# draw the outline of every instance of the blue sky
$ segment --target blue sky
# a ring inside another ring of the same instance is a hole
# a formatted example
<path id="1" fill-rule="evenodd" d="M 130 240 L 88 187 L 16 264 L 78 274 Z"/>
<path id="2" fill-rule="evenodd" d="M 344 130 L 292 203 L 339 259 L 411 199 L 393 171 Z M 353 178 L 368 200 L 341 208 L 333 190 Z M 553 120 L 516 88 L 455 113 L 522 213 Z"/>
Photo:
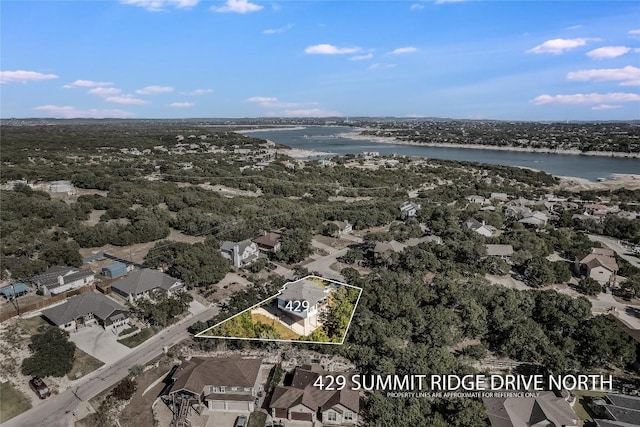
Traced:
<path id="1" fill-rule="evenodd" d="M 393 1 L 344 1 L 154 0 L 88 1 L 2 1 L 0 8 L 0 113 L 2 117 L 121 117 L 144 118 L 302 116 L 427 116 L 480 119 L 532 120 L 603 120 L 640 118 L 640 3 L 633 1 Z"/>

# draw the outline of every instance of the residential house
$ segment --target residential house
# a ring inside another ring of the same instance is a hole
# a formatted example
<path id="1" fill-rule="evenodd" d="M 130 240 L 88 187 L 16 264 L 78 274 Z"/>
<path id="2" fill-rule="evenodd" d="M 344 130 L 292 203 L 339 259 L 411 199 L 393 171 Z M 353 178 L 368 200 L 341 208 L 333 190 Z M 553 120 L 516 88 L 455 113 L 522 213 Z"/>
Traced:
<path id="1" fill-rule="evenodd" d="M 127 265 L 119 261 L 104 267 L 101 270 L 101 274 L 106 277 L 113 279 L 126 275 L 128 271 Z"/>
<path id="2" fill-rule="evenodd" d="M 307 279 L 302 279 L 286 284 L 284 290 L 277 296 L 277 307 L 287 315 L 302 322 L 302 326 L 304 331 L 304 335 L 310 334 L 321 325 L 318 315 L 326 304 L 329 293 L 334 289 L 331 287 L 324 286 L 315 281 Z"/>
<path id="3" fill-rule="evenodd" d="M 145 297 L 149 297 L 151 292 L 157 289 L 167 293 L 169 296 L 184 289 L 184 284 L 180 281 L 158 270 L 144 268 L 146 269 L 136 270 L 130 273 L 125 277 L 113 283 L 111 287 L 115 292 L 126 298 L 132 303 L 139 298 Z"/>
<path id="4" fill-rule="evenodd" d="M 21 283 L 16 282 L 16 283 L 11 284 L 4 287 L 0 288 L 0 295 L 6 299 L 9 300 L 19 297 L 28 293 L 29 289 L 28 285 Z"/>
<path id="5" fill-rule="evenodd" d="M 484 236 L 489 237 L 495 236 L 498 230 L 494 227 L 485 223 L 484 221 L 480 222 L 473 218 L 468 219 L 463 225 L 466 228 Z"/>
<path id="6" fill-rule="evenodd" d="M 600 398 L 596 398 L 592 400 L 591 409 L 595 415 L 594 420 L 598 427 L 619 427 L 636 426 L 640 425 L 640 397 L 620 394 L 608 394 Z"/>
<path id="7" fill-rule="evenodd" d="M 498 257 L 506 261 L 509 261 L 514 252 L 512 245 L 496 244 L 487 244 L 486 247 L 487 252 L 487 256 Z"/>
<path id="8" fill-rule="evenodd" d="M 173 396 L 188 396 L 198 399 L 209 411 L 238 413 L 247 415 L 254 411 L 259 391 L 263 391 L 260 372 L 262 363 L 262 359 L 248 359 L 237 357 L 217 358 L 194 357 L 189 360 L 184 361 L 173 373 L 171 377 L 172 382 L 169 394 Z"/>
<path id="9" fill-rule="evenodd" d="M 395 240 L 384 242 L 377 242 L 373 250 L 374 258 L 380 260 L 386 260 L 390 258 L 393 253 L 399 253 L 403 251 L 406 247 L 406 245 L 402 243 Z"/>
<path id="10" fill-rule="evenodd" d="M 495 192 L 490 194 L 490 199 L 499 202 L 508 202 L 509 200 L 509 196 L 505 193 L 499 193 Z"/>
<path id="11" fill-rule="evenodd" d="M 348 385 L 340 390 L 334 390 L 320 389 L 313 385 L 319 377 L 330 375 L 334 376 L 341 375 L 348 379 L 352 378 L 349 373 L 329 372 L 323 370 L 317 365 L 306 365 L 295 369 L 292 380 L 290 385 L 278 387 L 274 390 L 269 406 L 272 418 L 277 421 L 295 420 L 297 425 L 313 425 L 317 422 L 321 422 L 323 426 L 336 425 L 357 425 L 359 421 L 359 394 Z"/>
<path id="12" fill-rule="evenodd" d="M 473 203 L 483 205 L 486 203 L 488 203 L 488 201 L 485 197 L 477 195 L 471 195 L 464 198 L 470 203 Z"/>
<path id="13" fill-rule="evenodd" d="M 536 397 L 487 397 L 482 399 L 487 411 L 490 422 L 493 427 L 519 427 L 523 426 L 540 427 L 581 427 L 583 423 L 564 396 L 552 391 L 539 391 Z"/>
<path id="14" fill-rule="evenodd" d="M 52 266 L 43 273 L 32 278 L 31 282 L 35 284 L 39 291 L 46 295 L 56 295 L 70 290 L 79 288 L 93 283 L 95 279 L 95 274 L 93 271 L 64 266 Z"/>
<path id="15" fill-rule="evenodd" d="M 251 240 L 256 243 L 259 249 L 265 252 L 271 253 L 275 253 L 280 250 L 283 233 L 283 230 L 276 230 L 278 231 L 265 232 Z"/>
<path id="16" fill-rule="evenodd" d="M 530 211 L 529 213 L 525 214 L 523 218 L 518 221 L 526 226 L 540 228 L 546 226 L 549 219 L 547 215 L 543 212 L 539 211 Z"/>
<path id="17" fill-rule="evenodd" d="M 347 221 L 331 221 L 329 222 L 334 224 L 338 227 L 338 231 L 336 232 L 337 236 L 339 236 L 352 233 L 353 229 L 353 228 L 352 224 Z"/>
<path id="18" fill-rule="evenodd" d="M 117 328 L 128 324 L 129 316 L 129 312 L 126 308 L 100 293 L 94 292 L 88 292 L 71 297 L 64 303 L 42 311 L 42 316 L 50 322 L 64 330 L 71 331 L 77 330 L 81 326 L 88 326 L 99 325 L 108 330 Z"/>
<path id="19" fill-rule="evenodd" d="M 222 256 L 230 261 L 235 268 L 242 268 L 256 261 L 259 257 L 259 248 L 257 244 L 249 239 L 238 242 L 224 241 L 219 248 Z"/>
<path id="20" fill-rule="evenodd" d="M 421 209 L 421 205 L 409 201 L 405 201 L 400 207 L 400 214 L 401 218 L 405 219 L 412 218 L 416 216 L 418 211 Z"/>
<path id="21" fill-rule="evenodd" d="M 616 275 L 619 268 L 615 259 L 614 253 L 611 249 L 592 248 L 591 253 L 581 257 L 576 257 L 575 264 L 575 268 L 578 274 L 595 280 L 602 284 L 614 284 L 616 281 Z"/>

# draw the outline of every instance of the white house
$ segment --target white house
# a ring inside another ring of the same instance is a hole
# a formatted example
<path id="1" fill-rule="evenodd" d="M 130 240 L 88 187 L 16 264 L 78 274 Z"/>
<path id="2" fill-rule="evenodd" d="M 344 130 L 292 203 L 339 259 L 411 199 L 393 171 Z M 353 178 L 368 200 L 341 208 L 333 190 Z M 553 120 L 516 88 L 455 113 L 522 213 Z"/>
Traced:
<path id="1" fill-rule="evenodd" d="M 56 295 L 70 290 L 79 288 L 93 283 L 95 279 L 93 271 L 64 266 L 52 266 L 43 273 L 30 279 L 44 295 Z"/>
<path id="2" fill-rule="evenodd" d="M 471 218 L 464 223 L 464 227 L 473 231 L 486 237 L 491 237 L 495 235 L 497 231 L 495 227 L 485 224 L 485 221 L 480 222 L 473 218 Z"/>
<path id="3" fill-rule="evenodd" d="M 405 201 L 400 207 L 400 214 L 403 219 L 412 218 L 416 216 L 418 211 L 422 208 L 420 204 L 412 203 L 414 202 Z"/>
<path id="4" fill-rule="evenodd" d="M 224 241 L 220 248 L 221 255 L 230 261 L 235 268 L 240 268 L 250 264 L 257 260 L 259 256 L 259 249 L 258 245 L 249 239 L 238 242 Z"/>
<path id="5" fill-rule="evenodd" d="M 303 324 L 304 331 L 304 335 L 308 335 L 321 325 L 318 316 L 319 312 L 326 303 L 329 294 L 333 288 L 322 285 L 312 280 L 306 279 L 300 279 L 300 280 L 286 284 L 284 290 L 277 296 L 277 307 L 286 314 L 296 319 L 301 319 Z"/>

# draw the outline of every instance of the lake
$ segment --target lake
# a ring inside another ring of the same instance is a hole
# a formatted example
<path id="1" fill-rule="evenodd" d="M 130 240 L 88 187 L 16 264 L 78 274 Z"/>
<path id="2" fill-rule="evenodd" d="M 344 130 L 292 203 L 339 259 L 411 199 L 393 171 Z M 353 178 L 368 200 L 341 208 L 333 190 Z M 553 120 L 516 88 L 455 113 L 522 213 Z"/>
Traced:
<path id="1" fill-rule="evenodd" d="M 614 174 L 640 174 L 640 159 L 578 155 L 471 149 L 467 148 L 451 148 L 388 144 L 365 140 L 355 140 L 339 137 L 338 134 L 353 131 L 350 127 L 310 126 L 302 129 L 259 131 L 247 133 L 251 136 L 270 140 L 294 148 L 334 153 L 341 155 L 376 151 L 383 155 L 393 154 L 450 160 L 479 162 L 499 165 L 527 167 L 544 171 L 554 175 L 579 177 L 594 181 L 600 177 L 607 178 Z"/>

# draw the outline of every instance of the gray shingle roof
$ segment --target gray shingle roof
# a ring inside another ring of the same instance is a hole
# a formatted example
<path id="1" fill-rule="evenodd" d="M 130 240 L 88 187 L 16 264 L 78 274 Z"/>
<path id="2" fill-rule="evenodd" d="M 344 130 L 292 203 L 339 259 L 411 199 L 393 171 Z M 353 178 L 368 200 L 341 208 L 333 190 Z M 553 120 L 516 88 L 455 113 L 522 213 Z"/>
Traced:
<path id="1" fill-rule="evenodd" d="M 233 251 L 235 246 L 237 245 L 239 250 L 239 253 L 244 253 L 247 247 L 248 247 L 255 243 L 251 239 L 247 239 L 242 241 L 238 242 L 225 241 L 221 244 L 220 249 L 226 252 L 230 252 Z"/>
<path id="2" fill-rule="evenodd" d="M 323 299 L 327 296 L 328 288 L 310 280 L 303 279 L 298 281 L 286 284 L 285 288 L 278 298 L 284 301 L 309 301 L 314 303 Z"/>
<path id="3" fill-rule="evenodd" d="M 40 286 L 46 286 L 49 290 L 54 289 L 68 283 L 94 275 L 94 272 L 89 270 L 84 270 L 72 267 L 62 266 L 53 266 L 40 275 L 35 276 L 30 280 L 34 283 Z M 58 277 L 63 276 L 63 284 L 59 283 Z"/>
<path id="4" fill-rule="evenodd" d="M 43 311 L 42 315 L 58 326 L 68 323 L 80 317 L 93 313 L 98 319 L 103 320 L 107 318 L 116 311 L 121 311 L 128 312 L 127 309 L 104 295 L 94 292 L 88 292 L 70 298 L 64 303 Z"/>
<path id="5" fill-rule="evenodd" d="M 183 362 L 173 375 L 175 382 L 172 387 L 171 392 L 175 392 L 181 390 L 187 390 L 195 394 L 201 394 L 204 390 L 204 386 L 246 387 L 254 387 L 260 371 L 261 359 L 223 358 L 203 358 L 195 357 L 187 361 Z"/>
<path id="6" fill-rule="evenodd" d="M 136 295 L 158 288 L 165 290 L 169 290 L 175 283 L 179 282 L 179 280 L 157 270 L 149 269 L 141 269 L 130 273 L 124 278 L 113 283 L 112 288 L 116 289 L 122 293 L 128 295 Z"/>

